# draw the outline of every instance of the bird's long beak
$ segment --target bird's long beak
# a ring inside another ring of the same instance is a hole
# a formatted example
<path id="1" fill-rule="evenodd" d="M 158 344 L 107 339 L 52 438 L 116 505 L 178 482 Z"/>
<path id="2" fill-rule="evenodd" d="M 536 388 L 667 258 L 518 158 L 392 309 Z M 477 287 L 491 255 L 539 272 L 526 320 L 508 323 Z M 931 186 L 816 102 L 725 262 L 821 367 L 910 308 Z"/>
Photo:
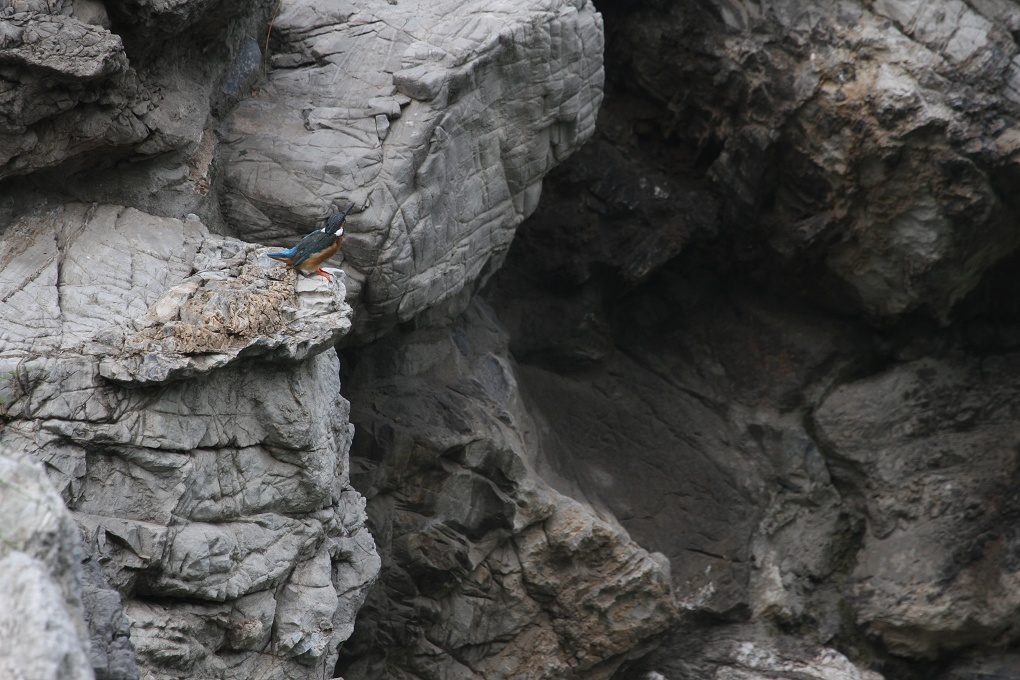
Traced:
<path id="1" fill-rule="evenodd" d="M 343 214 L 345 218 L 355 206 L 356 205 L 352 203 L 349 208 L 346 209 Z"/>

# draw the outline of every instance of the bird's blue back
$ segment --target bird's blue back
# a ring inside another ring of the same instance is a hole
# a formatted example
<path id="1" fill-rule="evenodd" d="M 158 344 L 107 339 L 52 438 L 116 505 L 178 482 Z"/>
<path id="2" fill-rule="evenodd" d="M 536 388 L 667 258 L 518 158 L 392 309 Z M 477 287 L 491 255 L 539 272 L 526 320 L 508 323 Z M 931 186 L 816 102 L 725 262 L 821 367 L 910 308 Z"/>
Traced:
<path id="1" fill-rule="evenodd" d="M 283 261 L 295 267 L 299 266 L 315 255 L 323 252 L 334 245 L 343 235 L 343 226 L 347 216 L 353 208 L 353 203 L 344 213 L 335 213 L 328 218 L 325 226 L 308 234 L 295 246 L 287 250 L 267 254 L 270 258 Z"/>

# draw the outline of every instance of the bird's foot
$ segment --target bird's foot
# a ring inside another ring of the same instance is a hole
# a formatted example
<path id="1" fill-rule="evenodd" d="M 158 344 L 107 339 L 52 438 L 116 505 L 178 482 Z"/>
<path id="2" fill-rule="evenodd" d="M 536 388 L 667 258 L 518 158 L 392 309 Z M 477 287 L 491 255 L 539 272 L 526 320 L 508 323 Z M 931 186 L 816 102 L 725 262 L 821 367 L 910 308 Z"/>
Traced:
<path id="1" fill-rule="evenodd" d="M 319 275 L 327 279 L 332 285 L 333 281 L 332 276 L 327 272 L 320 268 L 315 272 Z"/>

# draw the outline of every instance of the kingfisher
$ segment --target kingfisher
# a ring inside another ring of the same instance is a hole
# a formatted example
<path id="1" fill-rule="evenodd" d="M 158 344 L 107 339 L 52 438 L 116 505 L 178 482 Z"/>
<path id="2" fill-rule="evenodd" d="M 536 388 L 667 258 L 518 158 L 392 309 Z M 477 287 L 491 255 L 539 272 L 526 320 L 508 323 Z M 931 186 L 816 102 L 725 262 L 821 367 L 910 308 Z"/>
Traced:
<path id="1" fill-rule="evenodd" d="M 337 252 L 343 240 L 344 234 L 344 224 L 347 216 L 354 207 L 353 203 L 349 208 L 342 213 L 335 213 L 329 216 L 324 227 L 307 235 L 294 247 L 284 251 L 267 254 L 270 258 L 281 261 L 291 267 L 307 273 L 316 273 L 324 277 L 332 284 L 332 276 L 320 268 L 321 264 Z"/>

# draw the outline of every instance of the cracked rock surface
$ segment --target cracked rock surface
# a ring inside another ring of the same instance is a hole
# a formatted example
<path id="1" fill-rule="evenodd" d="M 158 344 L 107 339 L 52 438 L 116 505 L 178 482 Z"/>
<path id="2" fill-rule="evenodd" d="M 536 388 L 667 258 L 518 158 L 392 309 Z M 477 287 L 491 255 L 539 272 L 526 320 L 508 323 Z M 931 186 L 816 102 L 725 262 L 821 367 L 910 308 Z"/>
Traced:
<path id="1" fill-rule="evenodd" d="M 790 2 L 709 2 L 705 11 L 694 3 L 679 3 L 667 9 L 650 4 L 619 17 L 614 34 L 617 61 L 628 73 L 628 86 L 655 103 L 647 112 L 646 122 L 665 106 L 661 129 L 672 150 L 674 177 L 692 169 L 726 196 L 719 215 L 739 244 L 737 261 L 775 259 L 788 276 L 821 281 L 817 296 L 842 309 L 854 308 L 883 323 L 918 309 L 944 322 L 986 271 L 1020 243 L 1014 224 L 1019 208 L 1009 187 L 1017 178 L 1018 53 L 1016 4 L 1000 0 L 925 2 L 902 0 L 818 2 L 798 0 Z"/>
<path id="2" fill-rule="evenodd" d="M 1017 676 L 1017 389 L 1020 330 L 1017 180 L 1020 7 L 1009 0 L 721 0 L 623 3 L 576 0 L 397 2 L 0 0 L 0 469 L 32 498 L 0 492 L 13 541 L 0 547 L 0 592 L 14 582 L 20 601 L 0 615 L 0 631 L 49 631 L 54 643 L 23 663 L 38 677 L 163 678 L 603 678 L 617 680 L 950 680 Z M 266 257 L 268 246 L 288 246 L 353 202 L 343 247 L 330 266 L 336 283 L 291 271 Z"/>
<path id="3" fill-rule="evenodd" d="M 593 141 L 547 177 L 541 207 L 520 229 L 503 266 L 483 292 L 507 330 L 523 393 L 540 428 L 552 485 L 610 511 L 638 544 L 667 555 L 680 615 L 658 649 L 620 669 L 617 678 L 952 678 L 1015 675 L 1015 598 L 1013 542 L 1016 397 L 1010 387 L 1017 365 L 1015 134 L 1020 107 L 1014 93 L 1018 8 L 1011 2 L 797 2 L 605 3 L 607 90 Z"/>
<path id="4" fill-rule="evenodd" d="M 130 29 L 125 16 L 135 21 L 145 14 L 138 10 L 151 3 L 129 3 L 131 10 L 95 0 L 5 0 L 0 3 L 0 180 L 42 172 L 83 199 L 125 203 L 125 191 L 139 202 L 134 206 L 143 209 L 153 198 L 124 180 L 134 171 L 136 183 L 157 183 L 187 201 L 188 189 L 197 186 L 207 192 L 205 167 L 187 167 L 187 161 L 201 145 L 211 110 L 237 98 L 239 91 L 230 89 L 226 71 L 244 53 L 235 36 L 252 29 L 267 12 L 266 3 L 209 2 L 205 0 L 165 3 L 168 15 L 194 15 L 191 20 L 203 19 L 197 26 L 172 36 L 153 31 L 154 24 L 168 30 L 172 23 L 163 15 L 148 29 Z M 145 161 L 167 152 L 178 157 L 160 159 L 156 167 L 144 165 L 104 175 L 119 158 Z M 201 201 L 192 199 L 185 213 L 197 209 Z M 100 170 L 96 175 L 78 175 L 85 168 Z M 224 41 L 220 35 L 231 28 L 233 35 Z M 187 177 L 177 172 L 182 168 L 192 176 Z M 166 211 L 166 201 L 155 200 Z M 247 73 L 234 79 L 249 79 Z"/>
<path id="5" fill-rule="evenodd" d="M 347 455 L 353 435 L 335 343 L 369 340 L 425 313 L 453 319 L 500 262 L 519 222 L 536 208 L 542 177 L 591 136 L 602 92 L 602 28 L 600 15 L 586 2 L 391 4 L 192 0 L 174 3 L 8 0 L 0 10 L 0 444 L 40 463 L 81 531 L 81 591 L 91 644 L 87 652 L 71 638 L 66 677 L 129 678 L 328 678 L 381 565 L 362 496 L 350 485 Z M 416 647 L 409 659 L 465 669 L 475 661 L 455 656 L 474 643 L 492 648 L 475 656 L 481 674 L 514 657 L 522 670 L 543 666 L 530 645 L 540 642 L 556 674 L 608 669 L 664 628 L 672 610 L 666 565 L 633 543 L 616 523 L 543 485 L 519 460 L 535 452 L 517 441 L 504 461 L 518 488 L 501 490 L 467 467 L 450 479 L 455 496 L 463 485 L 484 504 L 467 512 L 476 570 L 462 565 L 456 576 L 497 574 L 489 589 L 521 608 L 497 622 L 475 590 L 450 594 L 454 642 Z M 334 284 L 290 271 L 267 258 L 264 242 L 290 246 L 338 205 L 355 203 Z M 604 575 L 608 584 L 601 596 L 578 573 Z M 520 435 L 509 425 L 485 435 L 512 440 Z M 494 402 L 484 400 L 472 411 L 481 423 Z M 409 531 L 397 554 L 411 554 L 416 537 Z M 462 528 L 456 519 L 444 534 L 452 546 Z M 495 463 L 485 471 L 505 486 L 503 470 Z M 388 574 L 406 568 L 390 559 Z M 556 595 L 558 579 L 571 587 Z"/>
<path id="6" fill-rule="evenodd" d="M 347 482 L 346 455 L 351 435 L 332 343 L 350 327 L 342 282 L 295 285 L 295 274 L 265 259 L 257 246 L 211 236 L 200 221 L 159 218 L 120 206 L 68 204 L 25 217 L 4 232 L 0 245 L 3 334 L 0 344 L 4 422 L 0 443 L 43 462 L 83 532 L 89 553 L 121 597 L 139 663 L 146 677 L 302 677 L 331 668 L 339 641 L 351 634 L 354 614 L 379 568 L 374 544 L 364 525 L 364 502 Z"/>
<path id="7" fill-rule="evenodd" d="M 345 265 L 356 300 L 355 334 L 368 339 L 483 281 L 499 264 L 520 221 L 535 210 L 543 176 L 591 135 L 602 93 L 602 21 L 590 3 L 540 0 L 525 2 L 403 2 L 386 6 L 364 2 L 339 2 L 326 9 L 309 0 L 286 2 L 273 23 L 273 71 L 258 95 L 242 103 L 227 120 L 219 150 L 226 217 L 242 239 L 283 243 L 310 230 L 335 205 L 351 199 L 366 210 L 351 218 L 344 246 Z"/>
<path id="8" fill-rule="evenodd" d="M 915 657 L 936 657 L 941 650 L 951 650 L 994 639 L 1013 640 L 1012 626 L 1020 611 L 1018 584 L 1020 537 L 1011 525 L 1018 512 L 1015 427 L 1017 396 L 1015 392 L 1020 361 L 1015 352 L 981 359 L 918 359 L 834 391 L 821 405 L 815 416 L 820 436 L 846 475 L 862 485 L 870 527 L 850 581 L 855 616 L 896 652 Z"/>

